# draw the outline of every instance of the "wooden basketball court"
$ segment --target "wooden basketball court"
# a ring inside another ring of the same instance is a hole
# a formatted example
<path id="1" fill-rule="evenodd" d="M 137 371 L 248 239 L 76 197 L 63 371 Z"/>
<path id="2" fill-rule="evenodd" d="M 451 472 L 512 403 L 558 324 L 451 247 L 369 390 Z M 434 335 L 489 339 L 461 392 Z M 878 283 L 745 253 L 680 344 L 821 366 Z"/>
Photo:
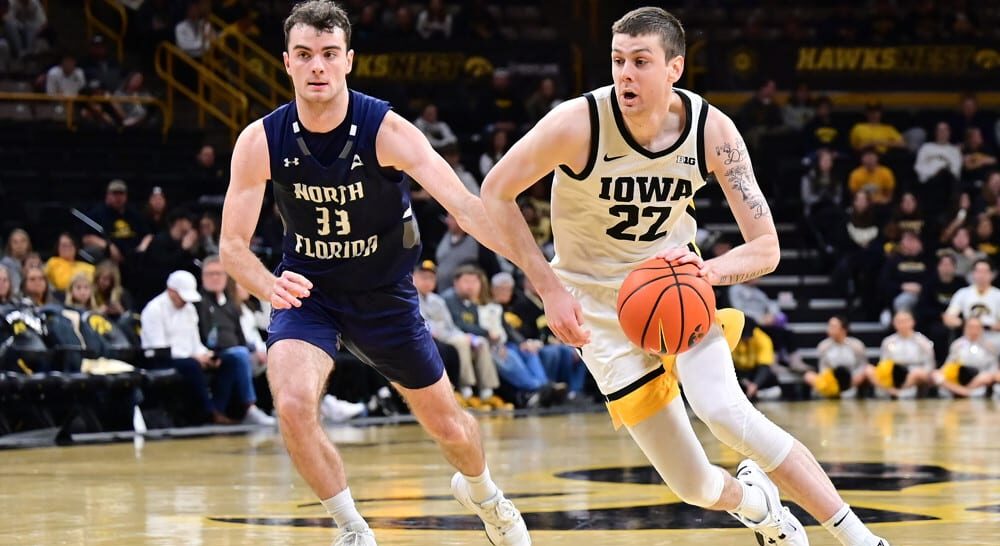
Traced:
<path id="1" fill-rule="evenodd" d="M 35 545 L 73 544 L 158 545 L 328 545 L 332 540 L 331 521 L 295 473 L 275 431 L 236 435 L 69 447 L 0 451 L 0 544 Z M 1000 541 L 1000 402 L 986 400 L 934 401 L 860 401 L 763 404 L 760 408 L 812 448 L 856 511 L 895 546 L 939 545 L 997 545 Z M 615 433 L 604 413 L 481 419 L 494 476 L 524 514 L 537 545 L 570 546 L 710 544 L 748 546 L 756 543 L 751 534 L 728 516 L 683 506 L 658 480 L 625 432 Z M 382 545 L 487 545 L 485 534 L 449 495 L 451 470 L 415 424 L 359 428 L 341 427 L 330 429 L 348 465 L 352 491 Z M 699 423 L 698 431 L 712 460 L 732 469 L 739 456 L 718 444 Z M 832 546 L 836 543 L 814 522 L 805 518 L 813 545 Z"/>

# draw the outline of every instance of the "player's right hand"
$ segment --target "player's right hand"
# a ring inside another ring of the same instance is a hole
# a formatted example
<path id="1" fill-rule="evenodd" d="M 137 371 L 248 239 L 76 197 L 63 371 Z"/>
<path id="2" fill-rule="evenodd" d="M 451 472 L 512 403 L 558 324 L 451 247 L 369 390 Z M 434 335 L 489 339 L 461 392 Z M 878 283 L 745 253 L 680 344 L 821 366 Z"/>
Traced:
<path id="1" fill-rule="evenodd" d="M 579 303 L 563 286 L 549 294 L 542 294 L 545 312 L 550 330 L 564 343 L 572 346 L 581 347 L 590 342 L 590 331 L 583 328 L 583 319 L 582 308 Z"/>
<path id="2" fill-rule="evenodd" d="M 302 304 L 301 300 L 309 296 L 313 284 L 305 277 L 297 273 L 285 270 L 281 276 L 275 279 L 270 298 L 270 303 L 274 309 L 288 309 L 292 307 L 300 307 Z"/>

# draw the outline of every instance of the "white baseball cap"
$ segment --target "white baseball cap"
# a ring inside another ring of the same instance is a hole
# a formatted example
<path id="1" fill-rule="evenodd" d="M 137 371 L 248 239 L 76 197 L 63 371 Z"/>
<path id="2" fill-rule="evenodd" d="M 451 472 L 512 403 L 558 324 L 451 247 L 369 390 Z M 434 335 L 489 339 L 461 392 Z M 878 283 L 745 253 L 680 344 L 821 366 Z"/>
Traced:
<path id="1" fill-rule="evenodd" d="M 195 278 L 190 272 L 179 270 L 170 274 L 167 280 L 167 288 L 175 290 L 184 301 L 190 303 L 195 303 L 201 301 L 201 296 L 197 289 L 197 283 Z"/>

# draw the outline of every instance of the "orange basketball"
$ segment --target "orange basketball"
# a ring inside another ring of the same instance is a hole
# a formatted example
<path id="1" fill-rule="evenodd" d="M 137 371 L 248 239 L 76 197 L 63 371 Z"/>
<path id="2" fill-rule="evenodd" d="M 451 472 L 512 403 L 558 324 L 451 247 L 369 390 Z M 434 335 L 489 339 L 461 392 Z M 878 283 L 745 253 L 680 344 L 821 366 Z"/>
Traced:
<path id="1" fill-rule="evenodd" d="M 620 289 L 617 302 L 618 319 L 624 332 L 629 339 L 644 350 L 659 354 L 680 354 L 697 344 L 708 331 L 714 321 L 715 307 L 715 297 L 711 285 L 698 274 L 698 267 L 692 264 L 675 265 L 655 257 L 640 264 L 627 276 Z"/>

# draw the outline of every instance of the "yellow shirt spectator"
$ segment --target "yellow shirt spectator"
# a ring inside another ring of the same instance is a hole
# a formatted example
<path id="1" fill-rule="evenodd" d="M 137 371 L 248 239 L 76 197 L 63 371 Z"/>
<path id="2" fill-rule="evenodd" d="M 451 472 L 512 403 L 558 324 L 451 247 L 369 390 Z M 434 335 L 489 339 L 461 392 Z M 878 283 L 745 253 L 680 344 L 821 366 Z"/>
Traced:
<path id="1" fill-rule="evenodd" d="M 884 204 L 891 201 L 895 186 L 895 178 L 893 172 L 887 167 L 879 165 L 873 167 L 859 166 L 851 172 L 848 184 L 851 194 L 864 190 L 869 193 L 873 202 L 880 204 Z"/>
<path id="2" fill-rule="evenodd" d="M 79 273 L 83 273 L 93 277 L 95 267 L 88 263 L 78 260 L 70 261 L 55 255 L 47 261 L 45 265 L 45 274 L 53 290 L 64 292 L 68 289 L 72 278 Z"/>
<path id="3" fill-rule="evenodd" d="M 855 125 L 852 129 L 850 135 L 850 142 L 852 147 L 856 150 L 860 150 L 866 147 L 872 146 L 881 154 L 885 153 L 889 147 L 898 147 L 904 144 L 903 138 L 896 128 L 890 125 L 879 123 L 871 123 L 863 122 Z"/>
<path id="4" fill-rule="evenodd" d="M 775 356 L 773 343 L 769 336 L 758 327 L 755 327 L 749 337 L 740 340 L 733 352 L 733 359 L 736 369 L 742 371 L 751 371 L 760 366 L 770 366 L 774 364 Z"/>

